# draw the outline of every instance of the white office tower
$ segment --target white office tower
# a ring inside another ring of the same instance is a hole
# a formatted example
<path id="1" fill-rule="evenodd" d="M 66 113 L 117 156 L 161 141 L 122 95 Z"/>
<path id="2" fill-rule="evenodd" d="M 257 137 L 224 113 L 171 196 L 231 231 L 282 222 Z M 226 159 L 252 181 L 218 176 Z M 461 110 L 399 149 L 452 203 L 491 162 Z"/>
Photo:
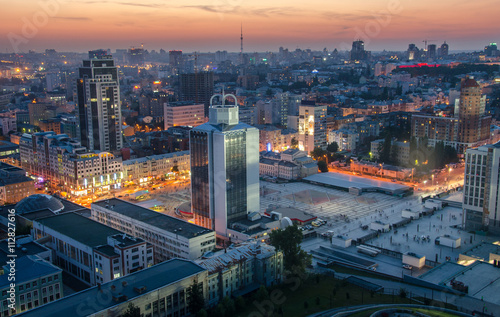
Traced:
<path id="1" fill-rule="evenodd" d="M 465 229 L 469 231 L 487 231 L 496 235 L 500 234 L 500 212 L 498 204 L 500 200 L 500 142 L 493 145 L 487 145 L 472 149 L 467 149 L 465 156 L 466 161 L 464 177 L 463 205 L 465 221 Z"/>
<path id="2" fill-rule="evenodd" d="M 260 207 L 259 188 L 259 130 L 244 123 L 239 122 L 236 97 L 232 95 L 217 94 L 210 99 L 209 122 L 194 128 L 190 133 L 191 175 L 192 197 L 192 210 L 196 224 L 216 231 L 218 237 L 229 237 L 227 230 L 233 223 L 247 218 L 248 213 L 259 211 Z M 229 97 L 234 99 L 234 104 L 227 105 L 225 100 Z M 213 104 L 214 100 L 218 100 L 218 104 Z"/>

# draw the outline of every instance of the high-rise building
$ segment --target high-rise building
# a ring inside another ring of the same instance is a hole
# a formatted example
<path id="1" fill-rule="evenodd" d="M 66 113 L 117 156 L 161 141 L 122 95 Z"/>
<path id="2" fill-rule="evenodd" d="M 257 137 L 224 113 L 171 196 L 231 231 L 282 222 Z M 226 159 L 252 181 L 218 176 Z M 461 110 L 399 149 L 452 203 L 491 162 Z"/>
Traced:
<path id="1" fill-rule="evenodd" d="M 298 128 L 299 138 L 299 149 L 309 153 L 315 149 L 313 148 L 319 147 L 326 150 L 327 145 L 326 118 L 327 110 L 325 105 L 315 105 L 312 101 L 311 103 L 303 101 L 299 108 L 299 124 Z"/>
<path id="2" fill-rule="evenodd" d="M 259 130 L 244 123 L 239 122 L 236 97 L 232 95 L 214 95 L 222 99 L 220 105 L 210 105 L 209 122 L 192 129 L 190 135 L 192 206 L 195 223 L 204 227 L 215 230 L 218 236 L 231 238 L 229 230 L 235 222 L 245 220 L 249 213 L 259 211 L 260 207 L 259 188 Z M 234 105 L 226 105 L 224 100 L 229 97 L 234 98 Z"/>
<path id="3" fill-rule="evenodd" d="M 108 55 L 108 53 L 107 51 L 102 49 L 97 49 L 99 50 L 92 50 L 88 52 L 89 59 L 102 59 L 103 57 Z"/>
<path id="4" fill-rule="evenodd" d="M 130 48 L 127 53 L 127 60 L 128 64 L 135 65 L 143 65 L 144 63 L 145 55 L 145 51 L 141 45 L 141 48 Z"/>
<path id="5" fill-rule="evenodd" d="M 442 57 L 444 57 L 448 56 L 449 52 L 449 46 L 446 42 L 446 41 L 441 45 L 440 50 L 440 54 L 438 54 Z"/>
<path id="6" fill-rule="evenodd" d="M 79 77 L 77 80 L 77 112 L 79 123 L 79 127 L 78 132 L 82 145 L 89 150 L 110 151 L 120 150 L 123 146 L 121 131 L 121 109 L 118 72 L 113 60 L 111 56 L 105 56 L 101 59 L 92 59 L 83 61 L 83 66 L 79 68 Z"/>
<path id="7" fill-rule="evenodd" d="M 493 145 L 487 145 L 472 149 L 467 149 L 465 158 L 466 160 L 464 176 L 463 206 L 464 212 L 464 223 L 466 230 L 471 231 L 479 230 L 488 231 L 493 234 L 500 234 L 500 209 L 498 205 L 500 198 L 500 189 L 498 185 L 500 178 L 500 142 Z"/>
<path id="8" fill-rule="evenodd" d="M 208 114 L 208 106 L 211 98 L 214 92 L 214 79 L 213 72 L 195 72 L 197 73 L 183 74 L 180 75 L 180 93 L 181 101 L 191 101 L 197 104 L 205 104 L 205 116 L 209 115 Z"/>
<path id="9" fill-rule="evenodd" d="M 466 148 L 478 146 L 481 142 L 485 143 L 489 139 L 489 135 L 491 122 L 491 116 L 486 116 L 485 112 L 486 96 L 482 94 L 482 88 L 474 78 L 468 75 L 466 78 L 462 79 L 461 84 L 459 103 L 455 110 L 455 117 L 459 118 L 458 132 L 459 152 L 464 153 Z"/>
<path id="10" fill-rule="evenodd" d="M 429 44 L 427 48 L 427 57 L 432 59 L 436 57 L 436 49 L 438 47 L 434 44 Z"/>
<path id="11" fill-rule="evenodd" d="M 183 54 L 182 50 L 170 50 L 169 53 L 169 62 L 170 66 L 174 67 L 178 67 L 182 66 L 183 62 Z"/>
<path id="12" fill-rule="evenodd" d="M 418 58 L 419 49 L 417 48 L 415 44 L 409 44 L 409 46 L 407 52 L 408 60 L 413 60 Z"/>
<path id="13" fill-rule="evenodd" d="M 418 140 L 427 139 L 429 146 L 434 146 L 438 142 L 442 142 L 446 145 L 454 146 L 459 154 L 464 154 L 467 148 L 475 147 L 488 143 L 490 136 L 489 134 L 491 122 L 491 116 L 486 115 L 485 108 L 486 96 L 481 94 L 481 87 L 473 77 L 467 77 L 461 81 L 460 95 L 455 104 L 454 117 L 442 117 L 425 114 L 416 114 L 412 115 L 411 131 L 413 136 Z"/>
<path id="14" fill-rule="evenodd" d="M 488 57 L 494 57 L 498 55 L 498 52 L 497 43 L 490 43 L 489 45 L 485 47 L 484 52 Z"/>
<path id="15" fill-rule="evenodd" d="M 350 60 L 353 61 L 362 61 L 368 59 L 369 54 L 370 53 L 365 50 L 364 46 L 364 42 L 360 40 L 356 40 L 358 41 L 354 41 L 352 45 L 352 49 L 350 55 Z"/>

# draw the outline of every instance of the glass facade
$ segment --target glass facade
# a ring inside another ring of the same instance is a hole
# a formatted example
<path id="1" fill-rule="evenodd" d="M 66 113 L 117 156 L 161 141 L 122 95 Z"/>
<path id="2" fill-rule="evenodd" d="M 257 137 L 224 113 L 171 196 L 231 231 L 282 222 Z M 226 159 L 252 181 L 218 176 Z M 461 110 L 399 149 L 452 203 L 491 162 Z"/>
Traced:
<path id="1" fill-rule="evenodd" d="M 246 152 L 246 131 L 242 130 L 226 134 L 225 146 L 226 150 L 226 188 L 227 218 L 228 224 L 234 221 L 245 217 L 247 210 L 247 185 Z"/>
<path id="2" fill-rule="evenodd" d="M 192 130 L 190 133 L 190 145 L 191 167 L 192 204 L 192 211 L 195 217 L 195 223 L 203 226 L 207 228 L 208 224 L 203 225 L 204 221 L 209 221 L 210 215 L 210 191 L 209 172 L 208 133 Z"/>

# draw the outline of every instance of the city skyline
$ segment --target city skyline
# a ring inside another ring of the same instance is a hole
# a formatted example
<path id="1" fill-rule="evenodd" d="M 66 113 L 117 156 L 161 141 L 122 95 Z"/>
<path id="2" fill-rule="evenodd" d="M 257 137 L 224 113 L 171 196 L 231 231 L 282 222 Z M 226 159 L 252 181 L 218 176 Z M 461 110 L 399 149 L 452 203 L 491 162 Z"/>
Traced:
<path id="1" fill-rule="evenodd" d="M 176 4 L 147 1 L 139 3 L 112 1 L 101 2 L 89 1 L 78 2 L 58 0 L 38 2 L 30 0 L 20 3 L 7 3 L 2 5 L 9 14 L 0 23 L 4 35 L 0 41 L 3 52 L 26 52 L 30 50 L 40 51 L 46 48 L 53 48 L 59 51 L 84 51 L 97 48 L 121 48 L 138 47 L 143 43 L 146 49 L 178 49 L 186 51 L 208 51 L 225 50 L 238 53 L 240 46 L 240 26 L 243 24 L 244 52 L 275 51 L 280 47 L 320 50 L 324 48 L 347 50 L 354 39 L 363 39 L 367 50 L 377 51 L 385 49 L 403 51 L 410 42 L 423 49 L 425 39 L 432 44 L 450 43 L 450 50 L 480 50 L 489 43 L 497 41 L 495 30 L 491 27 L 495 21 L 494 10 L 486 10 L 495 3 L 486 0 L 476 3 L 444 1 L 435 4 L 428 1 L 416 3 L 396 0 L 331 4 L 326 5 L 317 0 L 306 3 L 287 3 L 275 2 L 271 5 L 260 1 L 248 3 L 237 0 L 231 1 L 216 0 L 207 4 L 197 1 Z"/>

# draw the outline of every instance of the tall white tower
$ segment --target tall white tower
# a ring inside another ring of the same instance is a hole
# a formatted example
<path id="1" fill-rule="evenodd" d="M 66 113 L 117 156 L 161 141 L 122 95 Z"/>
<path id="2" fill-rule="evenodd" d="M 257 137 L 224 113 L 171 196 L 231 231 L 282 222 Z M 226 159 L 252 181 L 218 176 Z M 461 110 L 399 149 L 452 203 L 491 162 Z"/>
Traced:
<path id="1" fill-rule="evenodd" d="M 227 228 L 231 228 L 232 223 L 246 218 L 248 213 L 260 210 L 259 185 L 259 134 L 258 129 L 246 124 L 239 122 L 236 97 L 232 95 L 219 94 L 213 96 L 210 101 L 209 116 L 209 122 L 194 128 L 190 133 L 191 171 L 192 201 L 192 209 L 196 224 L 215 230 L 218 236 L 227 237 Z M 228 97 L 234 99 L 234 104 L 225 104 Z M 212 103 L 218 98 L 219 104 Z"/>

